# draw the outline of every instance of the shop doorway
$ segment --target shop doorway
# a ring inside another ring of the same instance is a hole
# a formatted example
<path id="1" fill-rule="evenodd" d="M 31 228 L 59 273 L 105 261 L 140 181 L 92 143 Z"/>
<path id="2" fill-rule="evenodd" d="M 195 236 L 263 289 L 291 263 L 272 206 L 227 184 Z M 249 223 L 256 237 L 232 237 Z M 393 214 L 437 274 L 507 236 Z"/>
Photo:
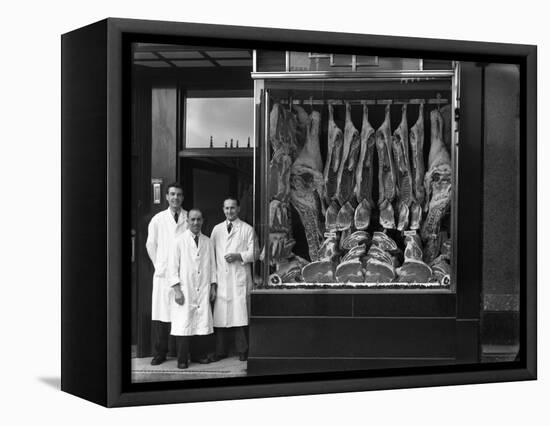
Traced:
<path id="1" fill-rule="evenodd" d="M 198 208 L 202 211 L 204 219 L 202 232 L 209 237 L 214 226 L 226 219 L 222 210 L 223 200 L 229 196 L 235 197 L 239 200 L 241 207 L 241 219 L 252 225 L 252 159 L 251 155 L 236 157 L 215 157 L 206 155 L 198 158 L 181 158 L 180 164 L 181 178 L 185 196 L 184 209 Z"/>

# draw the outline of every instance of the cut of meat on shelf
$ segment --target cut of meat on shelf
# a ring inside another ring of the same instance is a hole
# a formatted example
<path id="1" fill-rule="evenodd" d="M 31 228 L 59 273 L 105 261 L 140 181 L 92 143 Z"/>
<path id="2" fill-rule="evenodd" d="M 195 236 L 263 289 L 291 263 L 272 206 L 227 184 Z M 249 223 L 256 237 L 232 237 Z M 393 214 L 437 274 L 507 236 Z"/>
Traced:
<path id="1" fill-rule="evenodd" d="M 362 127 L 360 135 L 360 149 L 355 179 L 355 186 L 354 193 L 359 204 L 356 209 L 354 219 L 356 229 L 366 229 L 370 223 L 370 216 L 372 208 L 374 204 L 372 198 L 373 172 L 373 164 L 375 141 L 375 130 L 368 121 L 368 109 L 367 105 L 363 105 L 363 116 Z"/>
<path id="2" fill-rule="evenodd" d="M 387 252 L 379 247 L 375 245 L 372 245 L 369 250 L 367 254 L 367 260 L 370 259 L 376 259 L 387 264 L 392 265 L 394 264 L 393 259 L 393 258 L 390 253 Z"/>
<path id="3" fill-rule="evenodd" d="M 407 117 L 407 110 L 406 105 L 402 105 L 402 118 L 399 125 L 393 134 L 392 141 L 392 146 L 394 158 L 394 162 L 397 174 L 398 198 L 397 196 L 398 216 L 398 220 L 397 229 L 401 231 L 405 230 L 409 224 L 409 208 L 413 200 L 413 196 L 412 179 L 409 162 L 409 149 Z"/>
<path id="4" fill-rule="evenodd" d="M 450 157 L 443 143 L 442 137 L 443 131 L 443 120 L 438 110 L 434 109 L 430 114 L 431 124 L 431 143 L 429 155 L 428 170 L 425 176 L 424 183 L 426 192 L 426 196 L 429 201 L 426 205 L 428 212 L 421 229 L 421 235 L 425 248 L 425 261 L 429 262 L 435 258 L 439 253 L 440 242 L 438 237 L 441 221 L 450 206 L 451 198 L 451 177 L 452 171 Z M 429 250 L 429 256 L 426 256 L 426 250 Z"/>
<path id="5" fill-rule="evenodd" d="M 365 282 L 370 283 L 386 283 L 394 281 L 395 277 L 395 270 L 392 264 L 390 264 L 381 261 L 375 258 L 371 258 L 367 260 L 365 271 Z"/>
<path id="6" fill-rule="evenodd" d="M 351 228 L 354 222 L 354 217 L 355 209 L 352 205 L 350 201 L 347 201 L 342 207 L 339 211 L 337 215 L 336 222 L 336 229 L 340 231 L 347 230 Z"/>
<path id="7" fill-rule="evenodd" d="M 338 259 L 341 253 L 337 236 L 333 235 L 328 237 L 322 244 L 319 250 L 319 260 L 324 261 L 329 261 L 336 262 Z"/>
<path id="8" fill-rule="evenodd" d="M 393 281 L 396 277 L 395 268 L 395 258 L 390 254 L 398 251 L 397 244 L 388 236 L 381 232 L 374 232 L 372 240 L 372 244 L 367 254 L 365 268 L 365 282 L 370 283 L 385 283 Z"/>
<path id="9" fill-rule="evenodd" d="M 450 281 L 451 268 L 449 263 L 445 259 L 440 256 L 431 263 L 431 267 L 433 272 L 432 279 L 438 282 L 443 285 L 449 285 Z"/>
<path id="10" fill-rule="evenodd" d="M 350 249 L 346 255 L 342 257 L 341 262 L 345 262 L 353 259 L 357 259 L 357 260 L 366 253 L 366 245 L 362 244 L 360 245 L 354 246 L 354 247 Z"/>
<path id="11" fill-rule="evenodd" d="M 343 249 L 348 250 L 358 245 L 362 244 L 366 244 L 370 243 L 370 237 L 368 233 L 364 231 L 355 231 L 344 239 L 341 244 Z"/>
<path id="12" fill-rule="evenodd" d="M 410 228 L 414 230 L 419 229 L 422 216 L 422 211 L 425 201 L 424 174 L 425 174 L 424 157 L 424 123 L 423 104 L 420 104 L 418 118 L 416 122 L 410 130 L 409 140 L 411 151 L 411 160 L 410 164 L 413 182 L 413 193 L 414 197 L 411 209 L 411 219 Z"/>
<path id="13" fill-rule="evenodd" d="M 338 172 L 342 155 L 342 152 L 344 136 L 342 131 L 336 124 L 334 120 L 334 108 L 332 104 L 328 104 L 329 115 L 328 126 L 328 135 L 327 156 L 324 168 L 324 175 L 326 202 L 328 205 L 336 193 Z"/>
<path id="14" fill-rule="evenodd" d="M 357 258 L 350 260 L 346 261 L 342 261 L 336 268 L 335 274 L 337 282 L 344 283 L 360 283 L 365 281 L 365 278 L 363 270 L 362 264 Z"/>
<path id="15" fill-rule="evenodd" d="M 320 114 L 314 110 L 311 115 L 307 131 L 306 143 L 291 168 L 290 185 L 290 197 L 291 203 L 297 211 L 303 225 L 308 245 L 309 256 L 311 261 L 317 261 L 323 232 L 323 225 L 319 219 L 324 210 L 323 200 L 324 196 L 324 181 L 321 169 L 322 165 L 320 153 L 319 140 Z"/>
<path id="16" fill-rule="evenodd" d="M 396 269 L 396 274 L 397 272 L 399 282 L 418 283 L 426 283 L 430 281 L 432 274 L 432 270 L 427 264 L 422 261 L 422 251 L 420 239 L 417 235 L 412 236 L 406 236 L 405 241 L 406 245 L 404 254 L 405 260 L 402 266 Z"/>
<path id="17" fill-rule="evenodd" d="M 432 275 L 432 271 L 430 267 L 425 263 L 420 260 L 409 260 L 400 267 L 396 269 L 396 274 L 397 272 L 399 282 L 408 283 L 428 283 Z"/>
<path id="18" fill-rule="evenodd" d="M 335 283 L 334 266 L 333 262 L 329 261 L 317 261 L 308 264 L 302 268 L 302 279 L 307 283 Z"/>
<path id="19" fill-rule="evenodd" d="M 308 262 L 301 258 L 296 255 L 292 260 L 284 262 L 277 264 L 276 272 L 279 277 L 283 283 L 298 282 L 302 281 L 301 270 Z"/>
<path id="20" fill-rule="evenodd" d="M 336 192 L 335 197 L 342 206 L 351 199 L 353 193 L 355 176 L 355 167 L 357 163 L 357 158 L 359 154 L 360 140 L 360 136 L 359 132 L 355 127 L 351 119 L 351 104 L 347 101 L 345 105 L 346 111 L 346 115 L 344 133 L 344 138 L 342 155 L 338 171 Z"/>
<path id="21" fill-rule="evenodd" d="M 383 250 L 393 254 L 399 250 L 395 241 L 386 234 L 382 232 L 373 232 L 372 244 L 377 246 Z"/>
<path id="22" fill-rule="evenodd" d="M 378 203 L 380 214 L 380 224 L 386 229 L 391 229 L 395 228 L 394 210 L 392 204 L 397 192 L 395 171 L 391 151 L 390 107 L 388 104 L 386 108 L 385 120 L 376 132 L 376 146 L 378 155 L 379 165 L 378 177 L 379 183 L 379 198 Z"/>

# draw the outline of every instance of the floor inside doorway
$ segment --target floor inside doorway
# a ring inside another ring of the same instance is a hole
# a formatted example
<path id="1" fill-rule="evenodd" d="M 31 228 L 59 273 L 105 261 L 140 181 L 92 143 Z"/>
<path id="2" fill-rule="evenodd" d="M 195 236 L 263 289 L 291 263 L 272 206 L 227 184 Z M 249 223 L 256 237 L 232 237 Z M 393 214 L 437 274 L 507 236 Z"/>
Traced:
<path id="1" fill-rule="evenodd" d="M 246 376 L 246 372 L 247 362 L 239 361 L 238 356 L 226 358 L 216 362 L 208 364 L 190 363 L 188 369 L 182 370 L 177 368 L 176 358 L 169 357 L 163 364 L 156 366 L 150 365 L 151 358 L 132 358 L 132 383 L 166 381 L 190 380 L 201 379 L 239 377 Z"/>

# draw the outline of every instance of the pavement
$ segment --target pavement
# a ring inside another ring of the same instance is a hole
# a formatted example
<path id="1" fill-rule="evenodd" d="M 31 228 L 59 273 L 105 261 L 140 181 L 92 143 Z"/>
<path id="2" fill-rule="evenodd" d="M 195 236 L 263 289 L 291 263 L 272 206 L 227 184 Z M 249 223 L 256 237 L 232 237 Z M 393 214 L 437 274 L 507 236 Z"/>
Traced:
<path id="1" fill-rule="evenodd" d="M 216 378 L 242 377 L 247 375 L 247 362 L 239 361 L 238 356 L 226 358 L 216 362 L 208 364 L 190 363 L 188 369 L 182 370 L 177 368 L 176 358 L 170 357 L 163 364 L 156 366 L 150 365 L 151 358 L 132 358 L 132 382 L 136 383 L 166 381 L 173 381 Z M 481 362 L 507 362 L 514 361 L 519 349 L 519 345 L 483 345 Z"/>
<path id="2" fill-rule="evenodd" d="M 143 358 L 132 358 L 132 383 L 148 382 L 171 381 L 218 378 L 239 377 L 246 376 L 247 362 L 239 361 L 238 356 L 225 358 L 219 361 L 208 364 L 190 363 L 188 369 L 182 370 L 178 369 L 176 359 L 170 357 L 163 364 L 155 366 L 150 365 L 151 357 Z"/>

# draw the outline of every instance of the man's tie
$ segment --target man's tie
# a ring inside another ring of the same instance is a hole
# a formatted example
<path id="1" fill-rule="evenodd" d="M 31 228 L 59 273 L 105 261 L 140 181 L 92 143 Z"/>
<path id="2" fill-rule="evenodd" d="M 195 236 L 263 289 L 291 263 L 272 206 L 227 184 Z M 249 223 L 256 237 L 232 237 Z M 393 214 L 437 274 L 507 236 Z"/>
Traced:
<path id="1" fill-rule="evenodd" d="M 178 223 L 179 213 L 177 212 L 175 213 L 174 214 L 174 218 L 176 223 Z"/>
<path id="2" fill-rule="evenodd" d="M 232 222 L 229 222 L 228 226 L 227 224 L 227 229 L 228 233 L 230 233 L 232 228 Z"/>
<path id="3" fill-rule="evenodd" d="M 199 237 L 199 235 L 195 235 L 194 237 L 194 241 L 195 241 L 197 247 L 198 247 Z"/>

